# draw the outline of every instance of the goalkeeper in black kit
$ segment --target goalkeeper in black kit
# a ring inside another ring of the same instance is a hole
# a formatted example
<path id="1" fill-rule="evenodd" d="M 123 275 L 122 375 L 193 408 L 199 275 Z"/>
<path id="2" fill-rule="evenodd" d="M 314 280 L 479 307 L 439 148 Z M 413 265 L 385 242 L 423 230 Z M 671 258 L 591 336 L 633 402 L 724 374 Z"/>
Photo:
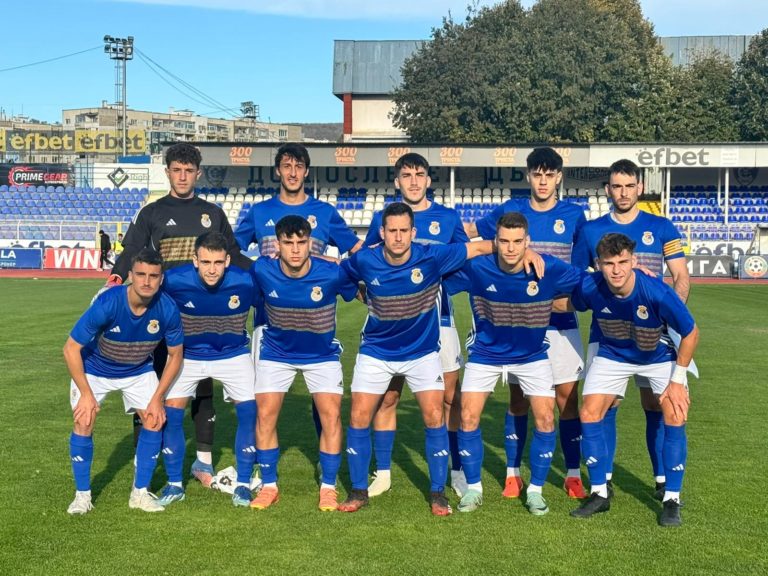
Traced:
<path id="1" fill-rule="evenodd" d="M 165 155 L 166 172 L 170 185 L 169 194 L 141 208 L 134 218 L 124 238 L 123 250 L 112 270 L 106 286 L 121 284 L 127 278 L 133 256 L 146 247 L 159 251 L 167 269 L 191 262 L 196 238 L 204 233 L 214 231 L 222 233 L 227 239 L 232 264 L 249 271 L 252 261 L 241 253 L 224 211 L 216 205 L 195 196 L 194 189 L 200 174 L 201 152 L 191 144 L 179 143 L 168 148 Z M 215 474 L 211 454 L 214 437 L 215 413 L 213 403 L 213 383 L 211 377 L 199 382 L 191 410 L 191 415 L 195 425 L 197 457 L 191 469 L 192 476 L 199 480 L 204 486 L 209 487 Z M 166 358 L 166 346 L 162 343 L 155 351 L 154 362 L 155 371 L 161 374 Z M 134 419 L 134 438 L 141 425 L 140 420 Z"/>

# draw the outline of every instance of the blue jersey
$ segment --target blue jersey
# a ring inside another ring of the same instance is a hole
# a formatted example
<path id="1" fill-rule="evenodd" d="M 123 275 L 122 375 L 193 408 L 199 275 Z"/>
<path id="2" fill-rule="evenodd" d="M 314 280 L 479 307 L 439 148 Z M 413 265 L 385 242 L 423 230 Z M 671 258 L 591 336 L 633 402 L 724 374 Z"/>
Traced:
<path id="1" fill-rule="evenodd" d="M 414 242 L 421 244 L 441 244 L 464 243 L 469 241 L 458 213 L 454 210 L 433 202 L 428 209 L 421 211 L 414 211 L 414 226 L 416 230 L 416 235 Z M 376 211 L 373 216 L 364 244 L 369 247 L 382 242 L 380 232 L 382 211 Z M 451 301 L 444 289 L 441 300 L 440 320 L 441 326 L 454 327 L 453 311 Z"/>
<path id="2" fill-rule="evenodd" d="M 664 335 L 666 326 L 670 326 L 685 338 L 694 328 L 694 320 L 685 305 L 670 286 L 666 285 L 660 278 L 653 278 L 636 271 L 634 291 L 626 298 L 619 298 L 611 292 L 607 283 L 599 271 L 586 276 L 572 295 L 572 303 L 577 310 L 583 311 L 589 309 L 593 310 L 593 318 L 599 328 L 598 335 L 599 349 L 597 355 L 619 362 L 644 365 L 675 360 L 676 354 L 671 342 Z"/>
<path id="3" fill-rule="evenodd" d="M 83 347 L 81 353 L 86 374 L 113 379 L 130 377 L 152 371 L 152 353 L 164 337 L 169 347 L 183 344 L 183 331 L 178 309 L 172 299 L 160 292 L 156 295 L 142 315 L 138 316 L 131 311 L 128 301 L 127 286 L 116 286 L 102 293 L 77 322 L 69 335 Z"/>
<path id="4" fill-rule="evenodd" d="M 258 289 L 262 294 L 267 320 L 261 342 L 260 359 L 288 363 L 305 364 L 339 360 L 342 349 L 335 337 L 337 294 L 348 301 L 354 298 L 358 289 L 357 284 L 350 281 L 337 264 L 313 257 L 308 274 L 300 278 L 290 278 L 282 271 L 279 259 L 261 258 L 254 263 L 252 270 Z"/>
<path id="5" fill-rule="evenodd" d="M 254 301 L 255 290 L 251 274 L 239 268 L 230 266 L 226 270 L 222 280 L 214 287 L 208 287 L 200 277 L 198 271 L 192 263 L 166 271 L 162 289 L 171 297 L 178 307 L 184 328 L 184 357 L 193 360 L 222 360 L 249 353 L 249 341 L 246 329 L 247 318 Z"/>
<path id="6" fill-rule="evenodd" d="M 363 280 L 367 289 L 368 316 L 362 334 L 360 353 L 382 360 L 391 361 L 405 361 L 414 359 L 439 350 L 439 306 L 441 277 L 460 268 L 466 260 L 467 250 L 464 244 L 439 245 L 435 244 L 425 245 L 412 244 L 410 258 L 406 263 L 395 266 L 385 260 L 383 246 L 359 251 L 341 263 L 342 268 L 354 284 Z"/>
<path id="7" fill-rule="evenodd" d="M 546 359 L 549 345 L 545 338 L 550 319 L 554 297 L 559 295 L 570 294 L 580 281 L 584 273 L 552 256 L 543 255 L 547 274 L 539 280 L 533 273 L 508 273 L 499 268 L 497 254 L 478 257 L 467 262 L 459 273 L 448 277 L 445 282 L 452 294 L 460 290 L 469 292 L 473 316 L 473 329 L 467 341 L 469 361 L 482 364 L 498 365 L 528 363 Z"/>
<path id="8" fill-rule="evenodd" d="M 659 276 L 663 275 L 663 261 L 685 257 L 682 247 L 680 234 L 670 220 L 640 210 L 638 215 L 631 223 L 623 224 L 616 221 L 611 213 L 586 223 L 579 231 L 574 246 L 572 262 L 575 266 L 584 269 L 590 266 L 597 270 L 597 256 L 596 247 L 601 238 L 608 233 L 621 233 L 635 241 L 637 245 L 634 252 L 640 265 L 645 266 Z"/>

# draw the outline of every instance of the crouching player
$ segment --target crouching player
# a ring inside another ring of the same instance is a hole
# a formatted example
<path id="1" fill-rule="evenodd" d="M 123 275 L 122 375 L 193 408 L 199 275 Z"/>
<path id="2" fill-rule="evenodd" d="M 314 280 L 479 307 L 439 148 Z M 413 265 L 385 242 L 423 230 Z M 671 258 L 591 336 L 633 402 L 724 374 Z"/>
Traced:
<path id="1" fill-rule="evenodd" d="M 319 458 L 322 474 L 319 501 L 320 511 L 333 511 L 337 509 L 336 479 L 341 460 L 342 429 L 340 412 L 343 389 L 343 375 L 340 361 L 341 345 L 335 338 L 337 295 L 348 301 L 355 297 L 358 287 L 343 274 L 337 264 L 310 255 L 312 228 L 308 220 L 295 214 L 280 218 L 275 228 L 279 259 L 261 258 L 254 263 L 252 271 L 266 311 L 267 325 L 262 334 L 261 347 L 256 369 L 256 400 L 258 405 L 257 440 L 257 457 L 262 474 L 263 486 L 257 497 L 250 504 L 252 508 L 262 510 L 278 502 L 277 469 L 280 452 L 277 434 L 277 423 L 284 398 L 298 372 L 302 373 L 319 415 L 322 426 L 319 441 Z"/>
<path id="2" fill-rule="evenodd" d="M 167 422 L 163 435 L 163 455 L 168 481 L 158 501 L 165 506 L 184 499 L 185 493 L 182 481 L 182 470 L 185 453 L 185 439 L 183 427 L 183 415 L 189 399 L 194 397 L 199 381 L 214 377 L 223 383 L 225 400 L 234 401 L 237 418 L 235 452 L 237 471 L 237 482 L 232 499 L 234 506 L 249 506 L 251 499 L 250 481 L 255 462 L 255 433 L 256 405 L 254 395 L 254 369 L 250 354 L 246 323 L 254 296 L 254 287 L 251 273 L 229 265 L 228 242 L 224 235 L 218 232 L 208 232 L 195 239 L 193 262 L 167 271 L 163 289 L 175 302 L 180 311 L 184 330 L 184 360 L 180 374 L 173 383 L 166 397 Z"/>
<path id="3" fill-rule="evenodd" d="M 76 488 L 75 498 L 68 508 L 69 514 L 84 514 L 92 509 L 90 483 L 90 474 L 93 457 L 93 431 L 96 415 L 106 395 L 112 391 L 122 391 L 126 413 L 138 413 L 142 423 L 137 445 L 135 478 L 128 507 L 150 512 L 163 511 L 163 507 L 147 489 L 150 483 L 161 447 L 162 427 L 165 421 L 163 398 L 181 366 L 183 335 L 178 309 L 170 298 L 159 292 L 163 277 L 161 256 L 153 250 L 143 248 L 133 258 L 129 273 L 130 285 L 117 287 L 100 295 L 75 325 L 64 347 L 64 357 L 72 379 L 70 398 L 74 419 L 74 430 L 70 439 L 70 453 Z M 168 359 L 159 381 L 152 367 L 152 352 L 164 337 L 168 347 Z"/>
<path id="4" fill-rule="evenodd" d="M 461 512 L 475 511 L 482 503 L 481 469 L 484 455 L 482 433 L 479 425 L 484 405 L 500 377 L 505 385 L 513 376 L 530 403 L 535 421 L 534 437 L 530 447 L 531 480 L 527 490 L 526 507 L 532 515 L 545 515 L 549 510 L 542 493 L 556 446 L 556 435 L 554 422 L 555 388 L 552 366 L 547 351 L 549 345 L 545 340 L 555 297 L 570 293 L 578 284 L 582 273 L 553 256 L 543 255 L 547 274 L 542 279 L 524 270 L 523 258 L 530 241 L 527 218 L 517 212 L 508 212 L 498 219 L 495 239 L 497 254 L 480 257 L 466 263 L 460 273 L 445 279 L 451 293 L 459 289 L 469 292 L 473 315 L 473 329 L 467 344 L 469 356 L 462 383 L 461 414 L 461 427 L 458 434 L 459 449 L 468 487 L 457 508 Z"/>
<path id="5" fill-rule="evenodd" d="M 629 376 L 646 376 L 662 409 L 665 433 L 662 454 L 666 483 L 659 523 L 663 526 L 680 526 L 680 496 L 687 454 L 685 426 L 690 402 L 687 387 L 686 371 L 698 343 L 698 329 L 689 311 L 674 291 L 661 280 L 636 272 L 635 242 L 623 234 L 611 233 L 601 237 L 596 249 L 600 271 L 585 277 L 572 296 L 573 306 L 580 311 L 591 309 L 600 332 L 598 351 L 588 369 L 583 392 L 583 403 L 580 413 L 582 424 L 582 452 L 589 471 L 591 494 L 581 506 L 570 513 L 573 517 L 584 518 L 611 508 L 606 479 L 606 469 L 609 457 L 603 425 L 605 414 L 616 399 L 624 397 Z M 677 351 L 663 336 L 667 325 L 683 336 Z"/>

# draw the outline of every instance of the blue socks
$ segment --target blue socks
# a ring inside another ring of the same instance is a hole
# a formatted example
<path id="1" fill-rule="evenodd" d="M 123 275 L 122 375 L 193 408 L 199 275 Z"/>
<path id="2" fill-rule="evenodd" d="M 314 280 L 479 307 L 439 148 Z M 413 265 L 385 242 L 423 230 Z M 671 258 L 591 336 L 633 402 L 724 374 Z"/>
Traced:
<path id="1" fill-rule="evenodd" d="M 430 492 L 441 492 L 444 490 L 448 469 L 449 445 L 447 427 L 444 425 L 438 428 L 425 428 L 425 445 L 426 457 L 431 483 Z"/>
<path id="2" fill-rule="evenodd" d="M 182 470 L 185 453 L 185 439 L 183 425 L 184 409 L 170 407 L 166 406 L 166 424 L 163 432 L 162 441 L 163 448 L 162 449 L 164 464 L 169 482 L 176 482 L 181 483 L 183 479 L 183 474 Z"/>
<path id="3" fill-rule="evenodd" d="M 370 464 L 371 454 L 371 445 L 370 430 L 368 427 L 359 429 L 349 426 L 347 433 L 347 457 L 351 484 L 353 489 L 367 490 L 368 484 L 368 472 Z"/>
<path id="4" fill-rule="evenodd" d="M 332 454 L 321 451 L 319 453 L 319 457 L 322 473 L 321 483 L 334 486 L 336 483 L 338 472 L 341 462 L 341 453 Z"/>
<path id="5" fill-rule="evenodd" d="M 257 450 L 257 457 L 261 472 L 261 477 L 264 484 L 275 484 L 278 478 L 277 467 L 280 455 L 280 447 L 264 450 Z"/>
<path id="6" fill-rule="evenodd" d="M 391 470 L 391 457 L 393 450 L 394 441 L 396 430 L 384 430 L 378 431 L 374 430 L 373 435 L 373 448 L 375 456 L 377 470 Z"/>
<path id="7" fill-rule="evenodd" d="M 589 474 L 590 484 L 592 487 L 606 484 L 607 460 L 607 455 L 606 442 L 604 432 L 604 420 L 593 423 L 582 423 L 582 441 L 581 445 L 583 457 L 585 461 Z"/>
<path id="8" fill-rule="evenodd" d="M 136 467 L 134 485 L 137 489 L 147 488 L 150 484 L 161 448 L 163 435 L 162 431 L 152 431 L 142 427 L 139 433 L 138 441 L 136 451 Z"/>
<path id="9" fill-rule="evenodd" d="M 616 419 L 618 407 L 611 407 L 606 413 L 603 418 L 603 429 L 607 459 L 605 473 L 612 473 L 614 460 L 616 451 L 617 439 L 617 430 Z M 582 429 L 583 432 L 583 424 Z"/>
<path id="10" fill-rule="evenodd" d="M 664 466 L 663 453 L 665 434 L 665 427 L 663 423 L 663 414 L 659 411 L 651 411 L 645 410 L 646 424 L 646 442 L 649 455 L 651 460 L 654 477 L 665 476 Z"/>
<path id="11" fill-rule="evenodd" d="M 679 426 L 665 425 L 664 430 L 663 461 L 666 478 L 666 486 L 665 488 L 667 492 L 679 492 L 681 491 L 687 455 L 687 443 L 685 425 Z"/>
<path id="12" fill-rule="evenodd" d="M 237 417 L 237 427 L 235 439 L 235 450 L 237 470 L 237 482 L 249 485 L 256 459 L 255 425 L 256 421 L 257 409 L 255 399 L 235 404 L 235 409 Z"/>
<path id="13" fill-rule="evenodd" d="M 484 454 L 484 448 L 481 429 L 479 428 L 473 431 L 467 432 L 460 429 L 457 434 L 458 446 L 461 456 L 461 464 L 468 484 L 475 484 L 481 481 L 481 472 Z"/>
<path id="14" fill-rule="evenodd" d="M 461 458 L 459 453 L 458 440 L 458 432 L 448 430 L 449 449 L 451 457 L 451 470 L 456 471 L 461 470 Z"/>
<path id="15" fill-rule="evenodd" d="M 527 437 L 528 425 L 528 415 L 518 416 L 513 416 L 507 412 L 505 415 L 505 436 L 504 443 L 508 468 L 519 468 L 521 463 L 523 451 Z"/>
<path id="16" fill-rule="evenodd" d="M 531 444 L 529 454 L 531 474 L 530 484 L 536 486 L 543 486 L 546 480 L 550 467 L 556 445 L 556 433 L 554 430 L 550 432 L 544 432 L 534 429 L 533 434 L 533 440 Z"/>
<path id="17" fill-rule="evenodd" d="M 70 455 L 75 484 L 77 491 L 90 491 L 90 476 L 94 446 L 92 436 L 82 436 L 72 432 L 70 438 Z"/>
<path id="18" fill-rule="evenodd" d="M 580 439 L 581 433 L 581 423 L 578 417 L 573 419 L 560 419 L 559 424 L 560 442 L 563 453 L 566 468 L 570 470 L 579 469 L 581 457 L 581 443 Z"/>

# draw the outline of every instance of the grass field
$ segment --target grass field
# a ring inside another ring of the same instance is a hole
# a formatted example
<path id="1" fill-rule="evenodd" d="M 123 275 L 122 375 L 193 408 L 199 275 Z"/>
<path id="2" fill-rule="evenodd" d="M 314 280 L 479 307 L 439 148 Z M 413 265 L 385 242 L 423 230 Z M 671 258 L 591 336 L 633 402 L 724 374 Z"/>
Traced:
<path id="1" fill-rule="evenodd" d="M 228 496 L 189 483 L 187 500 L 155 515 L 128 510 L 127 501 L 132 475 L 132 429 L 118 396 L 110 397 L 103 407 L 96 425 L 93 475 L 94 511 L 83 517 L 71 517 L 65 512 L 74 492 L 68 455 L 71 414 L 68 401 L 68 377 L 60 352 L 69 330 L 98 287 L 97 281 L 0 279 L 0 386 L 3 402 L 1 438 L 0 574 L 72 575 L 77 574 L 481 574 L 504 573 L 562 575 L 662 574 L 677 575 L 730 574 L 768 574 L 768 483 L 765 382 L 763 369 L 768 341 L 768 286 L 694 285 L 690 305 L 702 331 L 697 361 L 703 378 L 692 383 L 688 468 L 684 490 L 683 528 L 663 530 L 655 524 L 660 505 L 652 499 L 652 479 L 644 439 L 644 419 L 633 387 L 619 415 L 619 444 L 614 481 L 617 489 L 611 512 L 581 522 L 567 515 L 577 505 L 562 492 L 563 462 L 558 453 L 545 492 L 552 512 L 542 518 L 529 515 L 520 501 L 503 501 L 500 494 L 504 477 L 503 420 L 506 390 L 499 387 L 488 405 L 482 423 L 486 443 L 484 507 L 474 513 L 435 519 L 428 511 L 422 424 L 411 396 L 402 403 L 394 456 L 393 489 L 358 514 L 324 514 L 316 511 L 316 441 L 305 387 L 295 386 L 285 405 L 279 429 L 283 455 L 280 465 L 281 502 L 264 512 L 233 508 Z M 359 302 L 339 307 L 339 335 L 345 346 L 344 366 L 348 386 L 364 311 Z M 217 397 L 217 468 L 233 464 L 234 412 Z M 458 306 L 459 330 L 464 333 L 469 322 L 466 300 Z M 160 465 L 152 486 L 158 490 L 166 478 Z M 341 474 L 342 494 L 349 488 L 345 462 Z M 348 398 L 342 415 L 347 423 Z"/>

